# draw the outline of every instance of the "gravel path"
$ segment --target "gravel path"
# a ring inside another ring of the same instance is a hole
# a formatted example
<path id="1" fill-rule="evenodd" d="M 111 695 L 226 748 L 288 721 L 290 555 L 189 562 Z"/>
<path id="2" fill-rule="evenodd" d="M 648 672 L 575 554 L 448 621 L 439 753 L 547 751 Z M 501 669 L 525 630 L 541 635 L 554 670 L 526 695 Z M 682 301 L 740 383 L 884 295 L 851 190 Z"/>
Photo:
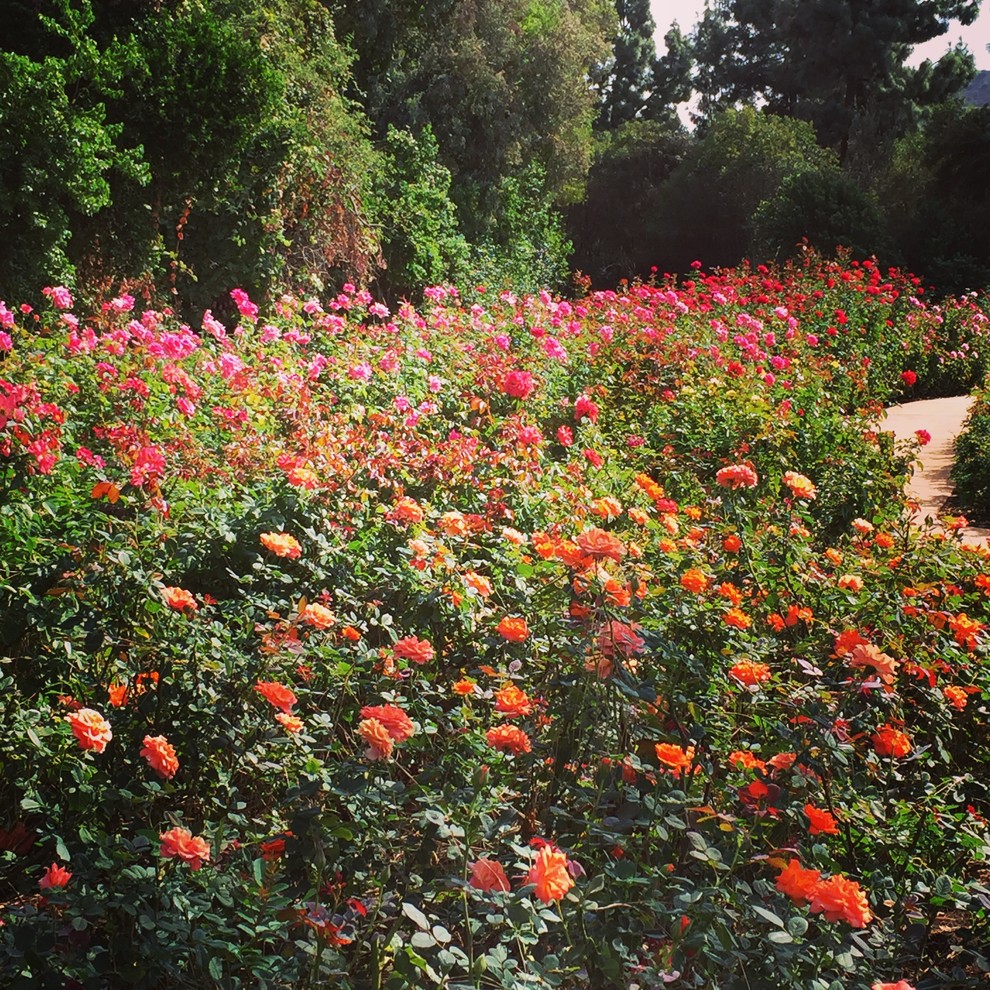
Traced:
<path id="1" fill-rule="evenodd" d="M 964 396 L 917 401 L 893 406 L 887 409 L 883 427 L 894 433 L 897 439 L 909 439 L 921 428 L 931 433 L 931 442 L 921 449 L 919 456 L 921 461 L 907 487 L 908 496 L 919 504 L 914 516 L 920 525 L 927 517 L 936 521 L 953 492 L 950 474 L 954 456 L 953 441 L 960 432 L 971 402 L 971 396 Z M 969 526 L 962 531 L 963 542 L 972 545 L 981 544 L 990 539 L 990 530 Z"/>

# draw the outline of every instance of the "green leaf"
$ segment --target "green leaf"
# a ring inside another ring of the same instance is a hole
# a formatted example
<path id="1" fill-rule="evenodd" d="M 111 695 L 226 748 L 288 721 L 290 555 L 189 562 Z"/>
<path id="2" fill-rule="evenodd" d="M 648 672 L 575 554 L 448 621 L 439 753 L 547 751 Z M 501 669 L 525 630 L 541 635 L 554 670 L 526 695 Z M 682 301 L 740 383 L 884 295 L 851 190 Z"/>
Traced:
<path id="1" fill-rule="evenodd" d="M 779 916 L 772 912 L 757 905 L 751 905 L 753 911 L 762 918 L 772 924 L 780 928 L 784 928 L 784 922 Z"/>
<path id="2" fill-rule="evenodd" d="M 778 944 L 787 944 L 793 942 L 793 939 L 791 935 L 785 931 L 774 931 L 767 934 L 767 936 L 770 941 Z"/>
<path id="3" fill-rule="evenodd" d="M 417 925 L 422 931 L 428 931 L 430 927 L 429 921 L 426 915 L 418 908 L 414 905 L 408 902 L 403 902 L 402 907 L 403 914 Z"/>

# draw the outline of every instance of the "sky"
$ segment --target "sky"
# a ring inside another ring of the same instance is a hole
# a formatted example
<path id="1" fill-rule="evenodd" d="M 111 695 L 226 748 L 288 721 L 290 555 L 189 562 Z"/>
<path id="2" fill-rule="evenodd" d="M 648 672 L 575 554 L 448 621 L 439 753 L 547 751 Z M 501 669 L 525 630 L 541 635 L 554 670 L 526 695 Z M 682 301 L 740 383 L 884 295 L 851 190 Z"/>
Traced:
<path id="1" fill-rule="evenodd" d="M 986 50 L 990 41 L 990 0 L 983 0 L 980 6 L 980 14 L 975 23 L 965 28 L 954 21 L 947 34 L 916 49 L 912 63 L 919 63 L 926 58 L 936 60 L 961 37 L 973 54 L 978 69 L 990 70 L 990 53 Z M 673 20 L 677 21 L 683 33 L 688 34 L 700 18 L 704 5 L 704 0 L 651 0 L 651 9 L 657 28 L 658 51 L 664 51 L 663 37 Z"/>

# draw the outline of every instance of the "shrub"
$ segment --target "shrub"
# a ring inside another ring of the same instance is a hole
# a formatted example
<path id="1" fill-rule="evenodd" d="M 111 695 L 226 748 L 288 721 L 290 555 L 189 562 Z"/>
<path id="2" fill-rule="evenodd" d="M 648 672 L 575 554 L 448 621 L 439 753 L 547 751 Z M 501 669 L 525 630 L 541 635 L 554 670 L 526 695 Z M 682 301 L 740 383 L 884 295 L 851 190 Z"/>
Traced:
<path id="1" fill-rule="evenodd" d="M 910 529 L 898 494 L 915 448 L 896 449 L 875 420 L 904 370 L 887 337 L 892 321 L 915 347 L 908 280 L 870 265 L 810 258 L 784 269 L 740 270 L 568 299 L 483 291 L 469 305 L 445 287 L 425 287 L 423 307 L 388 308 L 350 285 L 325 302 L 286 296 L 268 314 L 235 289 L 236 323 L 207 315 L 195 328 L 122 294 L 93 312 L 49 285 L 44 310 L 0 310 L 0 802 L 0 981 L 4 986 L 341 987 L 690 985 L 828 990 L 928 972 L 946 984 L 985 969 L 988 711 L 986 554 L 962 550 L 951 536 Z"/>

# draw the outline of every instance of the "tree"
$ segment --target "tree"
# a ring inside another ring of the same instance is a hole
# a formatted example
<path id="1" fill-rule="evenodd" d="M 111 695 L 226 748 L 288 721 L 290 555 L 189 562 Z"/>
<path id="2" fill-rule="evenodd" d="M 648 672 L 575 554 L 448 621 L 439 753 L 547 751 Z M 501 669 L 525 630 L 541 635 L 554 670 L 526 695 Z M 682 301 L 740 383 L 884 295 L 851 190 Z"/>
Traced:
<path id="1" fill-rule="evenodd" d="M 959 101 L 940 107 L 922 130 L 899 141 L 879 190 L 891 238 L 901 254 L 897 259 L 936 284 L 941 292 L 963 292 L 990 284 L 990 194 L 985 176 L 990 172 L 990 107 L 969 107 Z"/>
<path id="2" fill-rule="evenodd" d="M 600 95 L 600 109 L 596 127 L 603 130 L 614 129 L 633 119 L 676 120 L 674 106 L 690 97 L 691 90 L 690 73 L 692 62 L 689 45 L 675 22 L 665 36 L 666 53 L 658 58 L 654 38 L 656 27 L 650 11 L 649 0 L 615 0 L 618 23 L 610 57 L 596 68 L 594 76 Z"/>
<path id="3" fill-rule="evenodd" d="M 697 86 L 702 95 L 702 112 L 707 115 L 727 106 L 759 102 L 770 112 L 812 121 L 821 144 L 834 148 L 845 162 L 859 129 L 866 140 L 891 139 L 907 131 L 920 108 L 943 101 L 967 83 L 975 70 L 970 55 L 958 47 L 934 64 L 927 62 L 915 70 L 905 64 L 914 46 L 946 34 L 952 19 L 971 24 L 979 13 L 979 0 L 769 0 L 725 0 L 707 9 L 692 38 L 698 66 Z"/>
<path id="4" fill-rule="evenodd" d="M 589 83 L 590 69 L 604 58 L 613 15 L 610 0 L 474 0 L 468 4 L 451 0 L 366 0 L 359 4 L 337 0 L 331 5 L 336 25 L 355 50 L 354 92 L 383 140 L 390 126 L 418 135 L 429 125 L 437 140 L 441 162 L 451 172 L 451 195 L 456 203 L 464 232 L 472 241 L 486 239 L 502 223 L 504 180 L 525 175 L 534 163 L 541 169 L 549 199 L 558 205 L 580 198 L 591 155 L 591 130 L 596 111 L 595 95 Z"/>
<path id="5" fill-rule="evenodd" d="M 575 246 L 573 267 L 591 278 L 597 285 L 613 285 L 621 278 L 648 277 L 652 266 L 659 263 L 665 251 L 661 235 L 663 186 L 690 149 L 691 140 L 682 126 L 654 120 L 633 120 L 600 135 L 594 161 L 588 177 L 586 197 L 568 210 L 569 229 Z"/>
<path id="6" fill-rule="evenodd" d="M 702 139 L 695 143 L 661 190 L 656 209 L 665 251 L 659 263 L 667 271 L 685 270 L 692 260 L 699 259 L 707 266 L 734 266 L 752 249 L 755 215 L 761 204 L 775 197 L 788 176 L 807 169 L 823 169 L 836 162 L 835 154 L 818 146 L 813 129 L 807 122 L 766 114 L 749 107 L 739 110 L 727 110 L 715 117 Z"/>

